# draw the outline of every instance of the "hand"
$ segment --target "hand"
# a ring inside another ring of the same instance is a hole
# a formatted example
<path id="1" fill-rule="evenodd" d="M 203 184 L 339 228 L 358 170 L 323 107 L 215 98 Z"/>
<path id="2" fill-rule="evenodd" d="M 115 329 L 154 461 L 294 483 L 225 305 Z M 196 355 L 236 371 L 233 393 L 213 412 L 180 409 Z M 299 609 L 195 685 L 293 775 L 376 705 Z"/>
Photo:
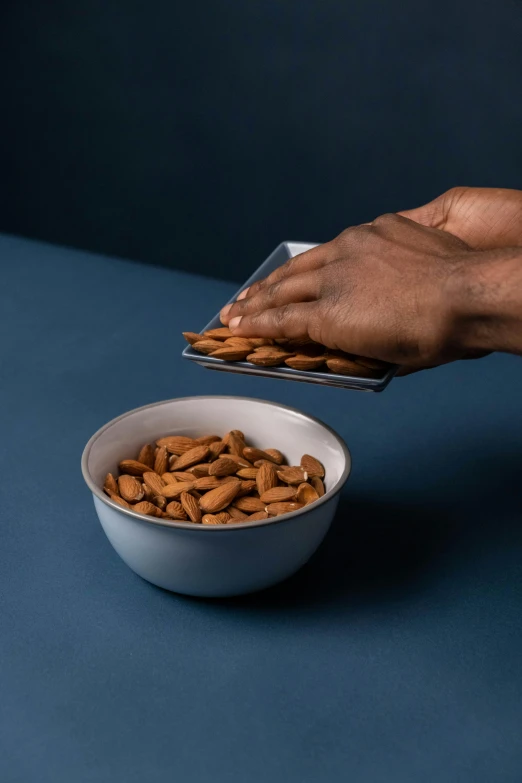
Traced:
<path id="1" fill-rule="evenodd" d="M 522 246 L 522 191 L 506 189 L 459 187 L 455 187 L 424 206 L 411 210 L 397 213 L 426 226 L 444 230 L 458 237 L 475 249 L 490 249 Z"/>
<path id="2" fill-rule="evenodd" d="M 476 255 L 466 243 L 449 233 L 424 226 L 398 215 L 385 215 L 366 225 L 347 229 L 332 241 L 297 256 L 243 293 L 241 300 L 223 309 L 222 320 L 236 335 L 298 338 L 308 337 L 328 347 L 412 367 L 432 366 L 466 356 L 466 315 L 461 306 L 463 289 L 467 284 L 466 272 Z"/>

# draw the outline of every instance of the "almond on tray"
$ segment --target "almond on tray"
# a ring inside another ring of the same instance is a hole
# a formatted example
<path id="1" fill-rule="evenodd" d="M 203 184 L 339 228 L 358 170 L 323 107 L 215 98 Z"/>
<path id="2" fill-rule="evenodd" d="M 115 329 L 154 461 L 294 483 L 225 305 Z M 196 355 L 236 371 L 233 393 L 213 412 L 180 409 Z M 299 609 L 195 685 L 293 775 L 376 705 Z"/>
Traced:
<path id="1" fill-rule="evenodd" d="M 378 378 L 391 367 L 388 363 L 369 358 L 350 355 L 338 350 L 333 351 L 309 339 L 296 340 L 280 339 L 234 337 L 226 326 L 206 331 L 202 334 L 191 332 L 183 332 L 184 339 L 198 352 L 226 362 L 245 362 L 258 367 L 280 367 L 285 366 L 298 371 L 312 372 L 316 370 L 338 374 L 366 378 Z"/>
<path id="2" fill-rule="evenodd" d="M 325 471 L 321 462 L 309 454 L 302 455 L 300 465 L 288 465 L 283 453 L 277 449 L 249 445 L 244 433 L 233 429 L 222 437 L 214 434 L 192 437 L 185 435 L 167 435 L 142 446 L 138 453 L 120 461 L 118 475 L 107 474 L 103 487 L 106 494 L 116 503 L 150 517 L 202 525 L 223 525 L 265 520 L 298 510 L 317 501 L 325 492 L 323 482 Z M 226 330 L 215 329 L 211 339 L 224 338 Z M 191 338 L 200 336 L 189 333 Z M 276 352 L 283 350 L 276 346 Z"/>

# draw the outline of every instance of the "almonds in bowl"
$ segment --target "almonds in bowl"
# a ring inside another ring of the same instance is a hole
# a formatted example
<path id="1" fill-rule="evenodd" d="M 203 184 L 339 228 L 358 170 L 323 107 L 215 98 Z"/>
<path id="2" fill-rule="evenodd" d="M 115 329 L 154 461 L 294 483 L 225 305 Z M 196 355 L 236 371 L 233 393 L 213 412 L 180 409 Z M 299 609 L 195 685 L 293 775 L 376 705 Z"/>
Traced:
<path id="1" fill-rule="evenodd" d="M 234 429 L 222 437 L 213 434 L 196 437 L 169 435 L 158 438 L 154 444 L 147 443 L 134 455 L 119 462 L 119 474 L 116 478 L 111 472 L 107 473 L 103 486 L 104 492 L 119 505 L 144 515 L 205 525 L 232 524 L 265 519 L 293 512 L 313 503 L 325 494 L 325 469 L 318 459 L 308 454 L 302 455 L 299 466 L 289 466 L 282 452 L 277 449 L 263 449 L 249 445 L 242 431 Z"/>

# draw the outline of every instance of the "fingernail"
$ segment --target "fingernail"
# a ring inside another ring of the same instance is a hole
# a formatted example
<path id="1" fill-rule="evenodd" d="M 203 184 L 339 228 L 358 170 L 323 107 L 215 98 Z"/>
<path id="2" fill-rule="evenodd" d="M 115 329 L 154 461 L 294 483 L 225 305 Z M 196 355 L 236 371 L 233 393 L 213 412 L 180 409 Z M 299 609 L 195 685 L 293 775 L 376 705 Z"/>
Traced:
<path id="1" fill-rule="evenodd" d="M 237 301 L 244 299 L 248 294 L 249 288 L 246 288 L 241 292 L 237 298 Z"/>
<path id="2" fill-rule="evenodd" d="M 220 313 L 221 317 L 225 317 L 230 311 L 232 307 L 232 304 L 228 304 L 222 308 Z"/>
<path id="3" fill-rule="evenodd" d="M 239 325 L 242 319 L 242 316 L 237 316 L 233 318 L 232 318 L 229 323 L 229 328 L 232 330 L 236 329 Z"/>

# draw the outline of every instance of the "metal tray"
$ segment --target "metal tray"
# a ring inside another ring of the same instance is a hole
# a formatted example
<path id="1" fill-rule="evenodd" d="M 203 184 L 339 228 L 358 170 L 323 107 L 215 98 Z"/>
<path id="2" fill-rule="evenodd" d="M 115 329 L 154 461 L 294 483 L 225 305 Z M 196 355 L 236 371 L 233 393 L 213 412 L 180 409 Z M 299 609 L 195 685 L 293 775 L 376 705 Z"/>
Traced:
<path id="1" fill-rule="evenodd" d="M 245 362 L 228 362 L 198 353 L 191 346 L 187 346 L 182 354 L 184 358 L 195 362 L 208 369 L 268 377 L 292 381 L 306 382 L 355 390 L 377 392 L 383 391 L 393 378 L 397 371 L 398 367 L 393 367 L 385 372 L 382 377 L 372 378 L 364 378 L 319 371 L 303 371 L 295 370 L 285 366 L 266 368 L 258 367 Z M 258 280 L 264 278 L 289 259 L 316 246 L 312 243 L 292 242 L 282 242 L 273 252 L 259 267 L 230 300 L 230 303 L 235 301 L 240 292 Z M 219 312 L 200 332 L 221 326 Z"/>

